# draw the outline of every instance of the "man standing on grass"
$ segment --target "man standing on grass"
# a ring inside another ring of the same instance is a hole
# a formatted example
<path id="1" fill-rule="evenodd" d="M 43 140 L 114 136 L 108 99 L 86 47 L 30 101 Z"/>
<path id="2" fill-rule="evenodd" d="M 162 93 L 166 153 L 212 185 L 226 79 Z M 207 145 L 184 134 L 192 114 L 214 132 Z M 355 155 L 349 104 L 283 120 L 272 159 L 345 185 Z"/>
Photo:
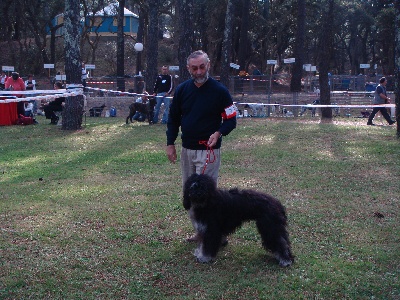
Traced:
<path id="1" fill-rule="evenodd" d="M 180 162 L 182 174 L 182 185 L 184 185 L 188 177 L 195 173 L 199 174 L 203 173 L 209 175 L 217 182 L 220 164 L 220 149 L 223 135 L 228 135 L 236 126 L 236 109 L 231 96 L 225 86 L 209 76 L 210 62 L 208 55 L 204 52 L 200 50 L 190 54 L 187 60 L 187 68 L 192 78 L 179 85 L 176 89 L 172 103 L 170 107 L 170 112 L 167 124 L 167 145 L 166 152 L 169 160 L 174 164 L 177 158 L 176 149 L 174 144 L 179 132 L 179 128 L 181 128 L 182 149 Z M 198 238 L 197 233 L 195 236 L 188 239 L 188 241 L 196 241 Z"/>
<path id="2" fill-rule="evenodd" d="M 385 77 L 380 78 L 380 84 L 376 87 L 373 104 L 386 104 L 390 103 L 390 99 L 387 95 L 386 91 L 386 87 L 387 81 Z M 380 111 L 382 115 L 388 123 L 389 125 L 393 125 L 395 122 L 390 117 L 387 111 L 386 107 L 375 107 L 377 108 L 373 108 L 373 110 L 368 120 L 367 125 L 374 125 L 373 120 L 375 116 Z"/>
<path id="3" fill-rule="evenodd" d="M 161 74 L 158 75 L 155 83 L 153 95 L 156 97 L 156 105 L 154 111 L 154 115 L 153 122 L 154 124 L 158 123 L 159 117 L 159 112 L 163 102 L 165 107 L 161 122 L 162 124 L 166 124 L 168 119 L 169 110 L 170 104 L 170 100 L 169 98 L 171 94 L 173 87 L 173 81 L 172 77 L 168 72 L 168 66 L 162 66 L 161 70 Z"/>

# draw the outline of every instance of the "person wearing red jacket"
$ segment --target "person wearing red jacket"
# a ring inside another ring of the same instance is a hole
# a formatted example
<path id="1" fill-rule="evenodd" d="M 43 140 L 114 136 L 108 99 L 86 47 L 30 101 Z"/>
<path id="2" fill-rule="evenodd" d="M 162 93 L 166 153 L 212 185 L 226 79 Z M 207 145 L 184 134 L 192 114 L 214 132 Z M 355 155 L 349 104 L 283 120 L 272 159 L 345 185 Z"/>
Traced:
<path id="1" fill-rule="evenodd" d="M 13 72 L 10 78 L 9 76 L 7 80 L 5 83 L 5 88 L 6 90 L 19 91 L 25 91 L 26 87 L 24 81 L 20 76 L 19 78 L 19 73 L 15 72 Z M 24 103 L 23 101 L 19 101 L 17 105 L 18 116 L 21 115 L 25 115 Z M 18 98 L 22 98 L 24 96 L 21 94 L 16 94 L 12 95 Z"/>
<path id="2" fill-rule="evenodd" d="M 19 77 L 19 73 L 15 72 L 13 72 L 11 77 L 8 77 L 7 81 L 5 83 L 5 89 L 8 89 L 14 91 L 25 91 L 26 89 L 25 83 L 21 77 Z M 18 98 L 22 97 L 22 94 L 14 95 L 18 97 Z"/>

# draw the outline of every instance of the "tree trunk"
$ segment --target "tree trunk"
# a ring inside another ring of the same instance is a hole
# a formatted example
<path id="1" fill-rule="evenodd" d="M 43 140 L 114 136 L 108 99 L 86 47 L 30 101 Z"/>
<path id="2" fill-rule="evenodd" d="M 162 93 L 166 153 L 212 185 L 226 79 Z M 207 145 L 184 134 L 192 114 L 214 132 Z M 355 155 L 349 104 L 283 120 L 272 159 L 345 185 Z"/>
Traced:
<path id="1" fill-rule="evenodd" d="M 50 63 L 55 64 L 56 52 L 56 44 L 55 46 L 56 40 L 56 36 L 55 34 L 56 30 L 55 28 L 51 28 L 50 34 L 51 32 L 50 43 Z"/>
<path id="2" fill-rule="evenodd" d="M 64 38 L 65 56 L 65 66 L 66 80 L 67 84 L 81 84 L 81 59 L 79 43 L 80 39 L 79 24 L 80 19 L 79 8 L 79 0 L 66 0 L 65 5 L 65 13 L 64 18 L 65 34 Z"/>
<path id="3" fill-rule="evenodd" d="M 136 43 L 143 43 L 144 39 L 144 25 L 145 27 L 144 21 L 144 17 L 142 14 L 142 13 L 144 10 L 140 8 L 139 13 L 139 19 L 138 30 L 136 39 Z M 142 71 L 141 56 L 141 51 L 140 51 L 136 53 L 136 70 L 135 74 L 138 75 Z"/>
<path id="4" fill-rule="evenodd" d="M 235 6 L 234 0 L 228 0 L 225 21 L 225 26 L 223 42 L 222 49 L 222 64 L 220 82 L 229 88 L 229 78 L 230 62 L 232 49 L 233 21 Z"/>
<path id="5" fill-rule="evenodd" d="M 192 51 L 193 32 L 192 23 L 192 18 L 193 0 L 179 0 L 177 5 L 178 11 L 179 35 L 178 55 L 179 65 L 179 81 L 180 83 L 190 78 L 190 74 L 187 70 L 187 58 Z"/>
<path id="6" fill-rule="evenodd" d="M 241 0 L 242 10 L 240 28 L 240 35 L 238 55 L 238 63 L 240 66 L 240 70 L 247 70 L 247 68 L 246 64 L 249 57 L 248 48 L 249 50 L 249 41 L 248 36 L 250 17 L 250 1 L 246 0 Z"/>
<path id="7" fill-rule="evenodd" d="M 118 0 L 119 4 L 118 12 L 117 27 L 117 90 L 125 92 L 125 84 L 124 57 L 124 37 L 123 26 L 124 16 L 125 0 Z"/>
<path id="8" fill-rule="evenodd" d="M 76 130 L 77 129 L 81 129 L 82 121 L 82 114 L 84 106 L 84 97 L 83 95 L 80 95 L 76 96 L 66 97 L 65 104 L 65 105 L 62 112 L 62 129 L 66 129 L 67 130 L 72 129 Z"/>
<path id="9" fill-rule="evenodd" d="M 158 34 L 159 30 L 158 25 L 159 3 L 159 0 L 148 0 L 149 12 L 149 22 L 148 37 L 146 50 L 147 56 L 146 85 L 149 92 L 152 93 L 154 86 L 157 74 L 158 74 Z"/>
<path id="10" fill-rule="evenodd" d="M 65 29 L 64 43 L 65 51 L 65 66 L 66 80 L 67 84 L 81 84 L 81 60 L 79 43 L 80 37 L 80 27 L 79 0 L 66 0 L 65 3 L 64 23 Z M 83 108 L 83 96 L 67 97 L 62 115 L 62 130 L 76 130 L 81 129 Z"/>
<path id="11" fill-rule="evenodd" d="M 333 43 L 332 28 L 333 21 L 334 15 L 333 8 L 334 10 L 334 0 L 329 0 L 328 11 L 323 13 L 323 22 L 322 29 L 320 33 L 319 72 L 320 96 L 320 105 L 330 105 L 330 95 L 329 76 L 328 76 L 332 54 Z M 321 110 L 321 121 L 332 121 L 332 109 L 323 107 Z"/>
<path id="12" fill-rule="evenodd" d="M 291 81 L 290 88 L 291 92 L 301 92 L 301 81 L 303 73 L 304 52 L 305 30 L 305 22 L 306 18 L 305 9 L 305 0 L 298 0 L 297 28 L 294 53 L 295 61 L 293 68 Z"/>
<path id="13" fill-rule="evenodd" d="M 395 12 L 396 16 L 395 23 L 395 97 L 396 111 L 395 115 L 397 124 L 397 137 L 400 138 L 400 82 L 400 0 L 396 0 L 395 3 Z"/>

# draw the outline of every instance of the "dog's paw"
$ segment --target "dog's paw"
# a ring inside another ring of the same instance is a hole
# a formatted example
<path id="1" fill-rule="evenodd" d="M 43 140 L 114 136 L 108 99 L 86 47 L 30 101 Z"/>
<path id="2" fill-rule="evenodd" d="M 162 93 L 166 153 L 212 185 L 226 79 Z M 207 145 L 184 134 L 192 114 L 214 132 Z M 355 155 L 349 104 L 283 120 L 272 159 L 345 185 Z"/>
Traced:
<path id="1" fill-rule="evenodd" d="M 197 256 L 196 257 L 200 255 L 201 251 L 199 248 L 197 248 L 195 249 L 193 254 L 195 255 L 193 256 Z"/>
<path id="2" fill-rule="evenodd" d="M 196 257 L 198 262 L 203 263 L 208 263 L 212 261 L 213 259 L 213 258 L 208 256 L 204 256 L 201 250 L 202 249 L 196 248 L 194 252 L 194 254 Z"/>
<path id="3" fill-rule="evenodd" d="M 294 260 L 289 258 L 291 257 L 286 256 L 284 257 L 278 253 L 276 253 L 274 254 L 275 258 L 279 261 L 279 266 L 284 267 L 288 267 L 292 265 L 293 261 Z"/>
<path id="4" fill-rule="evenodd" d="M 292 261 L 290 260 L 285 260 L 281 259 L 279 262 L 279 266 L 284 267 L 288 267 L 292 265 Z"/>
<path id="5" fill-rule="evenodd" d="M 212 257 L 200 256 L 198 256 L 197 259 L 198 262 L 203 263 L 208 263 L 212 261 L 213 259 Z"/>
<path id="6" fill-rule="evenodd" d="M 228 245 L 228 240 L 226 236 L 223 236 L 221 240 L 221 246 L 224 247 Z"/>

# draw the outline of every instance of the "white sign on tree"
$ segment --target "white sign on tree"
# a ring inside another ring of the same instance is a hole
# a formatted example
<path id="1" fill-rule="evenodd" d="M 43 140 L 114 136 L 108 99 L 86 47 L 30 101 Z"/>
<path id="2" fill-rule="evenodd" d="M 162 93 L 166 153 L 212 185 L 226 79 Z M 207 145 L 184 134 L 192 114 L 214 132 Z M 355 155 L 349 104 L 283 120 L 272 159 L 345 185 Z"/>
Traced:
<path id="1" fill-rule="evenodd" d="M 295 58 L 286 58 L 288 59 L 284 59 L 284 63 L 290 63 L 288 64 L 295 63 Z"/>
<path id="2" fill-rule="evenodd" d="M 12 71 L 13 73 L 14 69 L 14 66 L 2 66 L 2 70 L 5 71 Z"/>

